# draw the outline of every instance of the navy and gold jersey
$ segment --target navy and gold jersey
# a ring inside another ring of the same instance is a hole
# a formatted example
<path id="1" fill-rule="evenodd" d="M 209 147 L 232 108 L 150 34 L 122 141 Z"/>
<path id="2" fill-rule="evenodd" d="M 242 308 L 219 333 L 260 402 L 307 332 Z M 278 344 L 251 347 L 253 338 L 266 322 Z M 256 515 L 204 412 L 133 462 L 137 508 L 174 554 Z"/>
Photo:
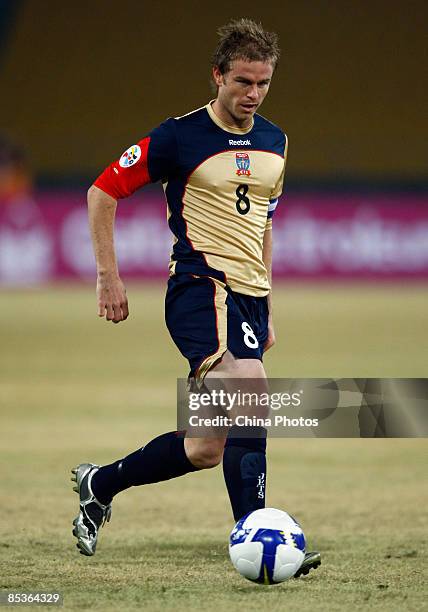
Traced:
<path id="1" fill-rule="evenodd" d="M 287 150 L 287 138 L 279 128 L 259 115 L 255 115 L 251 126 L 243 130 L 223 123 L 215 114 L 210 104 L 177 119 L 170 118 L 129 149 L 105 170 L 96 181 L 95 185 L 116 199 L 127 197 L 146 183 L 162 181 L 168 205 L 168 224 L 175 238 L 170 263 L 170 274 L 187 273 L 203 276 L 209 276 L 222 282 L 238 293 L 255 296 L 266 296 L 270 288 L 262 257 L 263 235 L 271 226 L 271 218 L 282 190 Z"/>

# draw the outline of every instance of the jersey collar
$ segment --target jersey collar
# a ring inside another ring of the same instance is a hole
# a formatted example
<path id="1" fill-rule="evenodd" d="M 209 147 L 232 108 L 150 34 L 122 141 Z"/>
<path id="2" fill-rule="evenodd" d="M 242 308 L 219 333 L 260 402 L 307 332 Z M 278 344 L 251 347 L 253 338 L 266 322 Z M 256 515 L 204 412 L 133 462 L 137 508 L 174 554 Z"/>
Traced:
<path id="1" fill-rule="evenodd" d="M 212 121 L 219 127 L 223 130 L 230 133 L 239 134 L 246 134 L 252 130 L 254 125 L 254 116 L 252 119 L 250 126 L 247 128 L 238 128 L 227 124 L 220 119 L 215 113 L 212 107 L 212 105 L 215 100 L 211 100 L 205 107 Z"/>

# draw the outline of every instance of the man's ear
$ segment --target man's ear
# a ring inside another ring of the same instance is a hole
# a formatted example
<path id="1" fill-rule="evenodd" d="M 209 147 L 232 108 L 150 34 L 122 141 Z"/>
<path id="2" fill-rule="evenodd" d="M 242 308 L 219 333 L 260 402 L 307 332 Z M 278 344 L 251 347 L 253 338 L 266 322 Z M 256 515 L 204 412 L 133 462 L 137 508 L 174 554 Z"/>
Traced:
<path id="1" fill-rule="evenodd" d="M 223 82 L 223 76 L 220 70 L 217 66 L 214 66 L 212 70 L 212 75 L 214 82 L 218 88 Z"/>

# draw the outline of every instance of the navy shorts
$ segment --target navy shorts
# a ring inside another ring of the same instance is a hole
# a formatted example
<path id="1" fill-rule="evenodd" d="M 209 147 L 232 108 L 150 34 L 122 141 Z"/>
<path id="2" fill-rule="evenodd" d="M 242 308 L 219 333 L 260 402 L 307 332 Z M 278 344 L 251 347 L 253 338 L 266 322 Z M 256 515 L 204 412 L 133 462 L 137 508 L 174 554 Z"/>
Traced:
<path id="1" fill-rule="evenodd" d="M 195 377 L 198 382 L 202 381 L 206 374 L 221 358 L 227 348 L 236 358 L 255 359 L 262 360 L 263 348 L 268 336 L 268 310 L 267 297 L 257 297 L 236 293 L 221 281 L 207 276 L 198 276 L 190 274 L 177 274 L 170 277 L 165 302 L 165 314 L 166 324 L 173 340 L 182 354 L 188 359 L 191 369 L 190 376 Z"/>

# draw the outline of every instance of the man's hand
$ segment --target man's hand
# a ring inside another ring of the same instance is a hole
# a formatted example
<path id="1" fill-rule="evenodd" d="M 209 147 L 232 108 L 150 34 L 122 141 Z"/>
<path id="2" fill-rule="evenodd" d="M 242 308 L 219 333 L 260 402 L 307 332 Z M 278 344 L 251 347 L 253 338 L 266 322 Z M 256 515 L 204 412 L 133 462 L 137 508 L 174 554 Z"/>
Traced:
<path id="1" fill-rule="evenodd" d="M 107 321 L 111 321 L 115 323 L 126 320 L 129 314 L 127 297 L 125 288 L 121 280 L 118 276 L 103 275 L 98 275 L 97 281 L 98 317 L 105 317 Z"/>
<path id="2" fill-rule="evenodd" d="M 276 339 L 275 338 L 275 333 L 273 323 L 273 321 L 271 317 L 269 317 L 268 326 L 268 336 L 264 346 L 264 352 L 265 352 L 271 348 L 275 343 Z"/>
<path id="3" fill-rule="evenodd" d="M 97 284 L 98 316 L 115 323 L 125 320 L 129 315 L 125 288 L 119 276 L 114 246 L 114 222 L 117 205 L 117 200 L 94 185 L 88 190 L 88 211 L 90 228 L 97 266 Z"/>

